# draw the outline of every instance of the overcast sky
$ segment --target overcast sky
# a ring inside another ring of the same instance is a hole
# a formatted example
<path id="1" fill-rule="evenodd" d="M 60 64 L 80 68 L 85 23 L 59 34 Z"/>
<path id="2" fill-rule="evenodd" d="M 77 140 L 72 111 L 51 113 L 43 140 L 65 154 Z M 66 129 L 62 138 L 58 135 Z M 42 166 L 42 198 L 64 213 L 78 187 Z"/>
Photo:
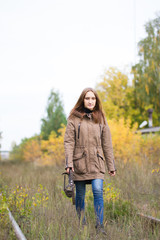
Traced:
<path id="1" fill-rule="evenodd" d="M 106 0 L 36 0 L 0 0 L 0 128 L 3 138 L 1 142 L 2 146 L 2 150 L 10 150 L 13 141 L 19 144 L 21 140 L 26 137 L 30 137 L 40 132 L 41 118 L 45 115 L 45 111 L 48 97 L 52 88 L 59 91 L 63 99 L 65 112 L 67 116 L 83 89 L 88 86 L 95 87 L 96 83 L 101 80 L 102 75 L 106 69 L 112 66 L 117 67 L 121 70 L 127 72 L 137 59 L 136 54 L 137 54 L 136 43 L 145 37 L 145 33 L 144 24 L 150 20 L 156 18 L 156 13 L 160 11 L 160 0 L 114 0 L 110 1 Z"/>

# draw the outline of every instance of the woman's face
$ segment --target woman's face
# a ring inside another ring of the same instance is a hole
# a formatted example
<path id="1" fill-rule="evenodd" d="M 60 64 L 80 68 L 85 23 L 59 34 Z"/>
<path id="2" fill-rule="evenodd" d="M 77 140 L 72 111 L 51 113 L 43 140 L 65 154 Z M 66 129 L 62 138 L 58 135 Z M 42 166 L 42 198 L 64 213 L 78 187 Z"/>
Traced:
<path id="1" fill-rule="evenodd" d="M 88 91 L 85 96 L 84 99 L 84 107 L 90 110 L 93 110 L 96 104 L 96 97 L 92 91 Z"/>

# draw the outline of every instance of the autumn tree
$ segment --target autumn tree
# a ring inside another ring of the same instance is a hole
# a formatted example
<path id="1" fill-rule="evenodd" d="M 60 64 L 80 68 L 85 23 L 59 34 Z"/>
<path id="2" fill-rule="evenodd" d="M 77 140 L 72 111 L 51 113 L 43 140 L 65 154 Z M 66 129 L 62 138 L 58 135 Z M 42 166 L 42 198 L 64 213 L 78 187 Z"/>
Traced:
<path id="1" fill-rule="evenodd" d="M 97 84 L 96 88 L 99 95 L 102 101 L 104 111 L 105 111 L 107 118 L 111 119 L 113 118 L 118 120 L 120 118 L 128 118 L 131 113 L 132 113 L 131 108 L 132 90 L 133 91 L 132 87 L 129 84 L 129 79 L 127 75 L 119 71 L 118 69 L 114 68 L 109 68 L 104 74 L 103 78 L 101 82 Z"/>
<path id="2" fill-rule="evenodd" d="M 43 139 L 47 140 L 51 132 L 54 131 L 59 137 L 59 133 L 58 131 L 61 127 L 62 124 L 66 125 L 66 118 L 63 107 L 62 101 L 58 92 L 56 92 L 53 90 L 51 90 L 50 96 L 49 96 L 46 110 L 47 114 L 47 116 L 46 117 L 41 119 L 42 123 L 41 128 L 41 134 L 43 138 Z"/>
<path id="3" fill-rule="evenodd" d="M 154 112 L 153 113 L 153 121 L 156 126 L 160 123 L 160 15 L 157 18 L 149 22 L 145 25 L 146 37 L 140 41 L 138 45 L 139 51 L 139 62 L 131 68 L 134 75 L 133 85 L 134 89 L 134 108 L 137 109 L 137 113 L 134 117 L 140 122 L 148 117 L 147 110 L 149 108 L 153 108 Z"/>
<path id="4" fill-rule="evenodd" d="M 32 142 L 36 142 L 38 146 L 39 145 L 40 147 L 40 143 L 41 137 L 37 135 L 35 135 L 29 138 L 26 138 L 22 139 L 20 144 L 18 145 L 15 143 L 12 144 L 12 150 L 10 154 L 10 160 L 19 161 L 25 161 L 26 159 L 26 154 L 27 156 L 26 152 L 27 152 L 26 150 L 29 145 L 30 147 L 30 148 L 32 151 L 33 152 L 28 154 L 32 155 L 32 161 L 36 160 L 35 159 L 35 157 L 33 153 L 38 154 L 36 148 L 32 146 L 31 145 Z"/>
<path id="5" fill-rule="evenodd" d="M 64 163 L 64 142 L 65 126 L 62 125 L 62 129 L 61 127 L 58 131 L 59 135 L 58 137 L 55 132 L 51 132 L 51 133 L 49 136 L 48 140 L 42 140 L 41 143 L 41 148 L 42 152 L 41 163 L 43 165 L 63 165 Z"/>

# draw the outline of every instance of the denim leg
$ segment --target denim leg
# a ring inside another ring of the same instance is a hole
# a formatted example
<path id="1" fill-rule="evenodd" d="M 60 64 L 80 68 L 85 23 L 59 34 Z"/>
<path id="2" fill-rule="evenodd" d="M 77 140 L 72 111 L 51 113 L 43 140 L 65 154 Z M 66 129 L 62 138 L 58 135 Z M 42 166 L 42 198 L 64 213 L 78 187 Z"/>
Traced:
<path id="1" fill-rule="evenodd" d="M 92 181 L 92 188 L 94 199 L 94 206 L 96 217 L 96 223 L 97 225 L 102 224 L 103 224 L 103 213 L 104 209 L 103 198 L 103 180 L 101 179 L 95 179 L 93 180 Z"/>
<path id="2" fill-rule="evenodd" d="M 86 182 L 84 181 L 77 181 L 75 182 L 76 188 L 76 209 L 79 219 L 80 219 L 83 214 L 83 218 L 82 222 L 83 222 L 87 221 L 85 219 L 84 213 L 85 209 L 85 198 L 86 186 Z"/>

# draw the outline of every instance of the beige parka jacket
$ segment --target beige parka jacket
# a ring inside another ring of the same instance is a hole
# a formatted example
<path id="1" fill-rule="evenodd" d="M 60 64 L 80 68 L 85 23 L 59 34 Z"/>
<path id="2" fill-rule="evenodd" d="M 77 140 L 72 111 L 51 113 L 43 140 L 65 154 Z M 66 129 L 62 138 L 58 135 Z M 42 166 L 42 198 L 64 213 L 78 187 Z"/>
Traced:
<path id="1" fill-rule="evenodd" d="M 98 179 L 96 178 L 104 179 L 105 169 L 105 161 L 107 165 L 108 171 L 116 171 L 115 167 L 114 160 L 112 144 L 110 130 L 107 123 L 103 124 L 95 123 L 92 118 L 92 113 L 86 114 L 81 120 L 81 114 L 78 112 L 76 112 L 74 117 L 68 119 L 64 140 L 65 152 L 66 164 L 65 168 L 70 168 L 74 167 L 74 181 L 87 180 Z"/>

